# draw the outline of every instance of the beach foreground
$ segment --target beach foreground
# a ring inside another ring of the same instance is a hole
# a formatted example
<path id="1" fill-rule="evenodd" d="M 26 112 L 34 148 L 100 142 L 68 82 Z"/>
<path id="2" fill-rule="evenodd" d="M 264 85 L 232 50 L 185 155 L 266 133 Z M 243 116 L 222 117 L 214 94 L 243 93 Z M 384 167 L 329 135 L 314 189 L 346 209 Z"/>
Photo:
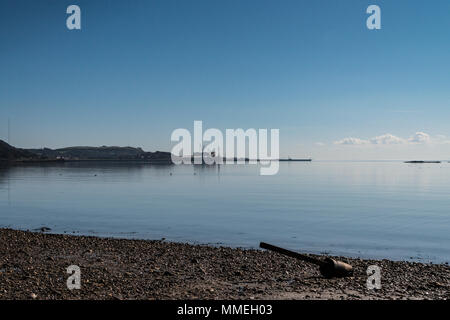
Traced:
<path id="1" fill-rule="evenodd" d="M 353 277 L 337 279 L 323 279 L 315 266 L 270 252 L 258 250 L 247 250 L 154 241 L 102 238 L 81 236 L 47 234 L 7 229 L 0 229 L 0 299 L 446 299 L 450 298 L 450 267 L 444 264 L 436 265 L 418 263 L 354 259 L 335 257 L 354 266 L 355 273 Z M 366 285 L 367 277 L 366 270 L 369 265 L 378 265 L 381 269 L 381 290 L 369 290 Z M 68 290 L 66 283 L 67 279 L 66 267 L 77 264 L 81 270 L 81 289 Z"/>

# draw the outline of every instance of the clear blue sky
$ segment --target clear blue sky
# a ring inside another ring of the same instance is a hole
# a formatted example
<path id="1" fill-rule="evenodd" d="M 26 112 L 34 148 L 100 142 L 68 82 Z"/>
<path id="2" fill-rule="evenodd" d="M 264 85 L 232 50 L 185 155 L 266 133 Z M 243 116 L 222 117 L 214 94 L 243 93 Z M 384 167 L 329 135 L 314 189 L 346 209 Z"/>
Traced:
<path id="1" fill-rule="evenodd" d="M 429 147 L 434 157 L 450 158 L 450 73 L 450 0 L 419 1 L 302 0 L 197 0 L 69 1 L 61 0 L 45 1 L 1 0 L 0 5 L 0 139 L 7 139 L 7 118 L 12 119 L 11 143 L 20 147 L 58 147 L 76 145 L 124 145 L 141 146 L 148 150 L 171 150 L 170 133 L 177 128 L 192 128 L 194 120 L 203 120 L 205 127 L 226 128 L 280 128 L 281 155 L 308 156 L 321 159 L 398 158 L 413 156 Z M 82 13 L 82 31 L 71 31 L 66 28 L 66 7 L 71 4 L 80 5 Z M 373 31 L 366 29 L 366 9 L 371 3 L 381 6 L 382 29 Z M 424 143 L 413 143 L 416 131 L 430 135 Z M 380 140 L 374 138 L 388 133 L 402 140 Z M 343 140 L 350 137 L 361 140 Z"/>

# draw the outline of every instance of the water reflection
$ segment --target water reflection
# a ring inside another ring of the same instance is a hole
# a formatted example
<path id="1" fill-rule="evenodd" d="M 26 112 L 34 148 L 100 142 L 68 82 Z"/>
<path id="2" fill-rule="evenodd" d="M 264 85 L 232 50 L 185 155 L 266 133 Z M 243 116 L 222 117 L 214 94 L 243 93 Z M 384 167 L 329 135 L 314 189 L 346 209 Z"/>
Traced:
<path id="1" fill-rule="evenodd" d="M 197 165 L 154 165 L 139 163 L 117 163 L 81 162 L 56 164 L 17 166 L 0 166 L 0 225 L 28 229 L 33 229 L 45 225 L 57 232 L 77 232 L 88 234 L 156 239 L 164 237 L 170 240 L 209 243 L 219 243 L 234 246 L 255 247 L 263 240 L 310 252 L 326 251 L 337 254 L 385 258 L 442 261 L 450 260 L 449 212 L 450 164 L 434 165 L 409 165 L 398 162 L 384 163 L 342 163 L 337 162 L 281 163 L 279 173 L 274 176 L 260 176 L 256 165 L 223 165 L 219 166 Z"/>

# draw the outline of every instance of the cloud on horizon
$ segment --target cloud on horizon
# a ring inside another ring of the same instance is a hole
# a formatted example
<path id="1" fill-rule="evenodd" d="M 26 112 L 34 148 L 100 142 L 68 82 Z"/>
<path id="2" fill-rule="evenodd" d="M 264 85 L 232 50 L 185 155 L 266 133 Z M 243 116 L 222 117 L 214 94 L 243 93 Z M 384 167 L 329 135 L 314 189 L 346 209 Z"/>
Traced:
<path id="1" fill-rule="evenodd" d="M 371 143 L 367 140 L 360 139 L 358 138 L 349 137 L 338 141 L 335 141 L 334 144 L 341 145 L 361 145 L 367 144 Z"/>
<path id="2" fill-rule="evenodd" d="M 450 141 L 445 136 L 441 135 L 436 136 L 433 140 L 429 134 L 422 132 L 417 132 L 409 138 L 402 138 L 389 133 L 384 134 L 370 139 L 364 139 L 352 137 L 348 137 L 334 142 L 335 145 L 388 145 L 411 144 L 426 144 L 433 143 L 442 144 L 442 143 L 446 144 L 450 143 Z"/>
<path id="3" fill-rule="evenodd" d="M 407 140 L 411 143 L 427 143 L 431 142 L 431 136 L 423 132 L 416 132 L 415 135 L 414 135 Z"/>
<path id="4" fill-rule="evenodd" d="M 370 143 L 373 144 L 391 145 L 392 144 L 403 144 L 405 143 L 405 139 L 398 137 L 389 133 L 370 139 Z"/>

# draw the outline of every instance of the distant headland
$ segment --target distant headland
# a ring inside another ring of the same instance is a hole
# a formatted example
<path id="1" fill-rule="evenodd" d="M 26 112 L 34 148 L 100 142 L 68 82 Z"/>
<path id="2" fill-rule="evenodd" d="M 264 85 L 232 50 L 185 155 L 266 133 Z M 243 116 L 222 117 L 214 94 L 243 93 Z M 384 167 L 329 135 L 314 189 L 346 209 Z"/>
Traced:
<path id="1" fill-rule="evenodd" d="M 76 161 L 139 161 L 155 163 L 163 163 L 167 164 L 172 163 L 170 152 L 145 152 L 142 148 L 128 147 L 106 146 L 97 147 L 81 146 L 71 147 L 56 149 L 45 148 L 39 149 L 24 149 L 16 148 L 1 140 L 0 141 L 0 160 L 6 161 L 23 162 L 53 162 Z"/>

